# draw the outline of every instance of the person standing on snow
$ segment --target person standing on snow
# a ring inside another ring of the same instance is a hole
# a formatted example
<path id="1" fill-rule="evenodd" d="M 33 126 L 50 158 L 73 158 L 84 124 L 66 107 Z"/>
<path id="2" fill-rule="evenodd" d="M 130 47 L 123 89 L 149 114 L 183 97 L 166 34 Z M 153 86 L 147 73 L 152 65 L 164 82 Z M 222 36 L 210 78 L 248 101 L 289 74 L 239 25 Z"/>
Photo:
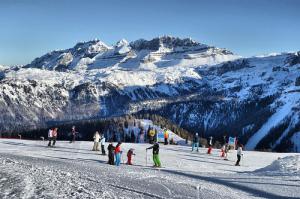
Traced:
<path id="1" fill-rule="evenodd" d="M 111 141 L 107 148 L 108 150 L 108 164 L 113 165 L 114 165 L 114 153 L 115 147 L 114 147 L 112 142 Z"/>
<path id="2" fill-rule="evenodd" d="M 192 152 L 193 152 L 195 147 L 197 147 L 197 153 L 199 150 L 199 138 L 198 133 L 196 133 L 193 138 L 192 148 Z"/>
<path id="3" fill-rule="evenodd" d="M 225 157 L 225 152 L 226 146 L 224 144 L 220 150 L 221 154 L 220 157 Z"/>
<path id="4" fill-rule="evenodd" d="M 93 137 L 94 141 L 94 143 L 92 151 L 99 151 L 99 145 L 100 135 L 98 131 L 96 131 Z"/>
<path id="5" fill-rule="evenodd" d="M 161 167 L 161 164 L 159 156 L 159 144 L 156 142 L 154 145 L 146 149 L 146 154 L 147 152 L 147 150 L 152 149 L 153 151 L 153 157 L 154 167 Z"/>
<path id="6" fill-rule="evenodd" d="M 241 144 L 239 144 L 237 151 L 237 161 L 235 165 L 236 166 L 240 166 L 240 163 L 239 165 L 241 158 L 242 155 L 243 157 L 242 149 L 243 145 Z"/>
<path id="7" fill-rule="evenodd" d="M 76 137 L 76 133 L 77 133 L 75 129 L 75 125 L 74 127 L 73 125 L 71 133 L 71 138 L 70 143 L 75 142 Z"/>
<path id="8" fill-rule="evenodd" d="M 212 142 L 213 138 L 211 135 L 209 138 L 209 142 L 208 145 L 209 145 L 208 149 L 207 154 L 211 154 L 212 153 L 212 149 L 214 148 L 212 148 L 213 144 L 213 140 Z"/>
<path id="9" fill-rule="evenodd" d="M 131 148 L 131 149 L 128 150 L 127 155 L 127 163 L 128 165 L 132 165 L 132 156 L 135 155 L 133 151 L 135 150 Z"/>
<path id="10" fill-rule="evenodd" d="M 164 129 L 164 145 L 168 145 L 168 142 L 169 134 L 167 130 L 168 129 Z"/>
<path id="11" fill-rule="evenodd" d="M 50 130 L 49 128 L 48 135 L 48 139 L 49 141 L 48 146 L 51 146 L 51 142 L 53 138 L 53 128 L 51 128 Z"/>
<path id="12" fill-rule="evenodd" d="M 209 146 L 211 146 L 212 148 L 213 144 L 213 137 L 211 135 L 209 138 Z"/>
<path id="13" fill-rule="evenodd" d="M 52 139 L 53 141 L 52 146 L 55 146 L 56 140 L 57 138 L 58 128 L 54 128 L 52 132 Z"/>
<path id="14" fill-rule="evenodd" d="M 103 134 L 101 136 L 101 141 L 100 139 L 101 145 L 101 149 L 102 155 L 106 155 L 106 152 L 104 147 L 105 145 L 105 140 L 106 140 Z"/>
<path id="15" fill-rule="evenodd" d="M 123 143 L 119 142 L 118 143 L 116 146 L 115 151 L 115 165 L 118 166 L 121 164 L 121 156 L 122 152 L 121 149 L 121 144 Z"/>
<path id="16" fill-rule="evenodd" d="M 224 160 L 228 160 L 228 153 L 230 149 L 230 147 L 227 143 L 225 146 L 224 156 Z"/>

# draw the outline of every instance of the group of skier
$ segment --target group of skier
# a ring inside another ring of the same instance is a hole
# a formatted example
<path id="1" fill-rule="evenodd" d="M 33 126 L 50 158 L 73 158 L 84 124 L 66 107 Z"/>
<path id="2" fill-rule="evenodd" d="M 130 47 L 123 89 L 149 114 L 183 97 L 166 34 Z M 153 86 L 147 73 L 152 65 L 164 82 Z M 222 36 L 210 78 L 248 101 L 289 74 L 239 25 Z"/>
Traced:
<path id="1" fill-rule="evenodd" d="M 121 150 L 121 146 L 122 142 L 118 142 L 118 143 L 115 147 L 111 141 L 107 148 L 108 150 L 108 164 L 113 165 L 119 166 L 121 163 L 121 159 L 123 151 Z M 154 129 L 150 127 L 149 132 L 149 143 L 154 145 L 150 146 L 152 147 L 146 148 L 146 155 L 148 150 L 152 149 L 153 160 L 154 164 L 153 167 L 161 167 L 161 164 L 159 156 L 159 144 L 154 138 L 156 133 Z M 127 163 L 128 165 L 132 165 L 132 157 L 135 155 L 134 150 L 133 148 L 130 148 L 127 153 Z M 166 128 L 163 130 L 164 134 L 164 144 L 167 145 L 168 145 L 169 134 Z"/>
<path id="2" fill-rule="evenodd" d="M 57 127 L 53 127 L 48 130 L 48 142 L 49 140 L 48 145 L 49 147 L 53 147 L 55 146 L 58 134 L 58 129 Z M 70 143 L 74 143 L 76 138 L 76 136 L 78 133 L 77 131 L 76 133 L 75 126 L 73 126 L 71 132 L 71 136 Z M 43 139 L 44 139 L 44 137 L 40 137 Z"/>
<path id="3" fill-rule="evenodd" d="M 224 136 L 224 141 L 223 145 L 221 149 L 221 157 L 225 158 L 224 159 L 224 160 L 228 160 L 228 153 L 230 149 L 230 145 L 227 142 L 226 136 Z M 241 157 L 243 156 L 243 146 L 241 143 L 237 143 L 236 141 L 235 145 L 237 148 L 237 160 L 235 164 L 235 166 L 240 166 Z M 197 133 L 195 133 L 192 142 L 192 153 L 194 150 L 195 149 L 198 153 L 199 149 L 199 134 Z M 207 154 L 211 154 L 212 153 L 213 145 L 212 141 L 213 137 L 211 136 L 210 135 L 208 143 L 208 147 Z"/>
<path id="4" fill-rule="evenodd" d="M 113 142 L 110 142 L 107 148 L 108 150 L 108 164 L 113 165 L 119 166 L 121 163 L 122 155 L 123 151 L 121 149 L 122 142 L 118 142 L 116 146 L 113 145 Z M 151 147 L 145 149 L 147 154 L 147 150 L 152 149 L 153 157 L 154 167 L 161 167 L 161 164 L 159 156 L 159 145 L 156 141 Z M 132 156 L 136 155 L 133 148 L 130 148 L 127 153 L 127 163 L 128 165 L 132 165 Z"/>
<path id="5" fill-rule="evenodd" d="M 122 142 L 118 142 L 116 146 L 113 145 L 113 141 L 112 143 L 111 141 L 107 148 L 108 152 L 108 164 L 113 165 L 119 166 L 121 163 L 122 152 L 121 147 Z M 92 151 L 100 151 L 99 146 L 100 144 L 101 148 L 101 153 L 102 155 L 106 155 L 105 146 L 105 142 L 106 140 L 103 134 L 100 134 L 97 130 L 94 134 L 93 138 L 94 142 L 93 146 Z M 161 167 L 161 165 L 159 157 L 159 145 L 154 139 L 152 135 L 154 131 L 152 127 L 150 130 L 150 135 L 149 140 L 150 143 L 154 143 L 154 145 L 146 149 L 146 150 L 151 149 L 153 149 L 153 158 L 154 166 L 157 167 Z M 51 128 L 48 132 L 48 141 L 49 139 L 48 146 L 50 147 L 54 147 L 56 142 L 58 132 L 58 128 Z M 127 153 L 127 163 L 128 165 L 132 165 L 132 158 L 135 154 L 133 148 L 130 148 Z M 70 143 L 74 143 L 76 139 L 76 135 L 79 133 L 75 131 L 75 126 L 73 126 L 71 132 L 71 136 Z M 164 131 L 165 144 L 168 144 L 168 134 L 165 128 Z"/>
<path id="6" fill-rule="evenodd" d="M 121 149 L 122 142 L 119 141 L 115 147 L 111 141 L 107 148 L 108 152 L 108 164 L 113 165 L 119 166 L 121 163 L 122 155 L 123 151 Z M 158 141 L 154 139 L 155 133 L 154 129 L 150 127 L 149 134 L 149 143 L 154 145 L 146 149 L 146 155 L 148 150 L 152 149 L 154 167 L 161 167 L 161 164 L 159 156 L 159 146 Z M 106 156 L 105 145 L 106 140 L 103 134 L 100 134 L 97 130 L 93 136 L 94 144 L 92 150 L 95 151 L 100 151 L 99 146 L 100 144 L 101 148 L 101 154 Z M 48 132 L 48 141 L 49 139 L 48 147 L 55 146 L 56 140 L 57 138 L 58 128 L 51 128 Z M 223 145 L 221 149 L 221 156 L 224 160 L 228 160 L 228 151 L 230 150 L 230 146 L 226 140 L 226 136 L 224 136 L 224 141 Z M 199 146 L 200 138 L 198 133 L 195 133 L 192 142 L 192 153 L 195 149 L 199 153 Z M 240 166 L 241 157 L 243 156 L 243 145 L 238 143 L 237 148 L 237 157 L 236 166 Z M 132 166 L 132 158 L 135 154 L 133 148 L 130 148 L 127 153 L 127 164 Z M 209 137 L 207 154 L 211 154 L 213 145 L 212 141 L 213 137 Z M 70 143 L 75 142 L 76 134 L 75 126 L 72 126 L 71 137 Z M 164 144 L 166 145 L 168 144 L 169 136 L 167 129 L 163 129 L 164 137 Z"/>

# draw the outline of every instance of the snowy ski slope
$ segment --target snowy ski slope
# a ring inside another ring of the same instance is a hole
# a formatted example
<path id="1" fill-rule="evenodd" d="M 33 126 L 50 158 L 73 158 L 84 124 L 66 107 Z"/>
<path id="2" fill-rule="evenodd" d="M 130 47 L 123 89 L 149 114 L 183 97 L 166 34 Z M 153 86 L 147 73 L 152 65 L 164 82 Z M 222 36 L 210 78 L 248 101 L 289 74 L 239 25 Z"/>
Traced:
<path id="1" fill-rule="evenodd" d="M 254 152 L 245 151 L 240 167 L 234 166 L 236 152 L 232 151 L 229 155 L 229 161 L 225 161 L 220 158 L 218 150 L 214 150 L 212 155 L 206 155 L 206 148 L 201 148 L 199 152 L 191 152 L 191 148 L 187 146 L 161 145 L 160 154 L 163 168 L 154 170 L 151 166 L 151 151 L 146 155 L 145 148 L 151 146 L 147 144 L 136 144 L 124 143 L 121 148 L 124 152 L 123 161 L 128 148 L 134 148 L 136 155 L 133 160 L 134 166 L 123 164 L 119 167 L 107 165 L 107 157 L 91 150 L 93 142 L 76 142 L 72 144 L 65 141 L 58 141 L 55 148 L 46 147 L 47 142 L 23 140 L 0 139 L 0 198 L 7 198 L 138 198 L 288 198 L 300 198 L 299 186 L 300 176 L 299 155 L 289 154 Z"/>

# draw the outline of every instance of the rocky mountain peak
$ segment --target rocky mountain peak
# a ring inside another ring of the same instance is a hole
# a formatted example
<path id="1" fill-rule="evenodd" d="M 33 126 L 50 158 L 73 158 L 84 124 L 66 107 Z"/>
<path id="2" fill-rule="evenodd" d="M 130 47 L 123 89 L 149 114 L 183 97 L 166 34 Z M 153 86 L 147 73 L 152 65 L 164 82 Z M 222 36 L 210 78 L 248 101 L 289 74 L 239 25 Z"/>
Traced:
<path id="1" fill-rule="evenodd" d="M 207 45 L 202 44 L 195 41 L 190 38 L 187 38 L 181 39 L 177 37 L 169 36 L 162 36 L 160 37 L 154 38 L 150 40 L 140 39 L 130 43 L 130 45 L 133 49 L 138 50 L 149 50 L 156 51 L 160 49 L 162 47 L 172 49 L 179 47 L 207 47 Z"/>

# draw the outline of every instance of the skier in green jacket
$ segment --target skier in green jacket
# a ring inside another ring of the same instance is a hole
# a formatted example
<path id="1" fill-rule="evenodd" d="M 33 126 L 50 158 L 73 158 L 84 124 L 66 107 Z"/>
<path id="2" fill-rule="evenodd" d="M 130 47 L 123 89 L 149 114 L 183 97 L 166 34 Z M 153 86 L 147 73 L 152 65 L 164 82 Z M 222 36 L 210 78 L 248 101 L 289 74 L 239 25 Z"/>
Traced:
<path id="1" fill-rule="evenodd" d="M 146 150 L 151 149 L 153 150 L 153 157 L 154 167 L 161 167 L 161 163 L 159 157 L 159 144 L 156 142 L 154 145 L 146 149 Z"/>

